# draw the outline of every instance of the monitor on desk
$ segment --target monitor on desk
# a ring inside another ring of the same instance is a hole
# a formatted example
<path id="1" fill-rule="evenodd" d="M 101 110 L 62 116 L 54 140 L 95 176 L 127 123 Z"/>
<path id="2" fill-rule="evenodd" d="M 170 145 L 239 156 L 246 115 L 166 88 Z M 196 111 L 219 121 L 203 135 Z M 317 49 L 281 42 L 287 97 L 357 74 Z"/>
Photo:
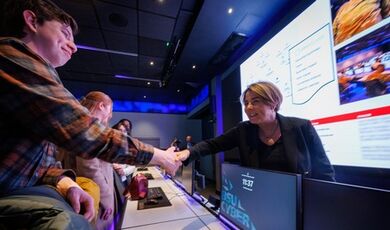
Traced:
<path id="1" fill-rule="evenodd" d="M 303 179 L 303 208 L 304 212 L 303 219 L 303 229 L 307 230 L 350 229 L 356 230 L 363 229 L 390 229 L 390 191 L 338 183 L 311 179 Z"/>
<path id="2" fill-rule="evenodd" d="M 194 167 L 193 163 L 189 163 L 187 166 L 183 165 L 178 169 L 176 175 L 172 178 L 175 183 L 189 194 L 192 195 L 194 191 L 194 178 L 195 174 L 194 171 Z"/>
<path id="3" fill-rule="evenodd" d="M 301 183 L 301 175 L 295 174 L 285 173 L 248 168 L 224 163 L 221 168 L 221 175 L 222 179 L 220 215 L 222 219 L 226 219 L 231 222 L 240 229 L 277 229 L 290 230 L 300 229 L 301 223 L 301 195 L 300 191 Z"/>
<path id="4" fill-rule="evenodd" d="M 146 167 L 139 167 L 138 166 L 137 171 L 148 171 L 148 168 Z"/>

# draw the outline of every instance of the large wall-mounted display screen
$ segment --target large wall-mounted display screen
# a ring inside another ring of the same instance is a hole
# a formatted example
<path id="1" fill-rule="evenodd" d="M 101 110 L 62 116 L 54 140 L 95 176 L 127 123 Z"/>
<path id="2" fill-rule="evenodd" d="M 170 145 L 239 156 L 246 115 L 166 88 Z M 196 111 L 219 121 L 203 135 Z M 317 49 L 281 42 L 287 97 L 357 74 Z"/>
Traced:
<path id="1" fill-rule="evenodd" d="M 283 115 L 300 117 L 311 120 L 319 135 L 329 158 L 334 165 L 357 166 L 379 168 L 390 168 L 390 20 L 389 13 L 390 6 L 384 1 L 363 0 L 359 1 L 317 0 L 241 64 L 241 82 L 242 92 L 251 83 L 261 80 L 270 81 L 276 84 L 281 90 L 284 97 L 283 103 L 279 112 Z M 243 110 L 243 119 L 247 120 L 246 116 Z"/>

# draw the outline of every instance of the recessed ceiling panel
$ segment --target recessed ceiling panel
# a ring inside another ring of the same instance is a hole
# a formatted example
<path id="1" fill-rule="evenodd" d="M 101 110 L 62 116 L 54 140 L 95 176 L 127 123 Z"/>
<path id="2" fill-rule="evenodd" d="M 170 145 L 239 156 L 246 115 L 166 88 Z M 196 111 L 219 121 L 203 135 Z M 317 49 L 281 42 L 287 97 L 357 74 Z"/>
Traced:
<path id="1" fill-rule="evenodd" d="M 175 20 L 171 18 L 157 15 L 143 12 L 139 12 L 139 36 L 151 38 L 159 40 L 168 41 L 170 41 L 175 23 Z"/>
<path id="2" fill-rule="evenodd" d="M 137 35 L 137 17 L 136 10 L 129 8 L 99 1 L 95 0 L 96 9 L 98 13 L 100 22 L 102 29 L 130 34 Z"/>
<path id="3" fill-rule="evenodd" d="M 115 75 L 127 75 L 130 77 L 137 77 L 138 70 L 137 63 L 137 57 L 126 56 L 122 55 L 110 54 L 110 57 L 112 61 L 114 69 L 113 73 L 113 77 Z"/>
<path id="4" fill-rule="evenodd" d="M 72 57 L 72 58 L 63 68 L 67 70 L 76 71 L 74 72 L 95 73 L 100 73 L 104 74 L 111 73 L 112 71 L 111 61 L 106 53 L 79 49 Z"/>
<path id="5" fill-rule="evenodd" d="M 202 1 L 204 0 L 183 0 L 182 7 L 181 6 L 182 10 L 190 11 L 194 11 L 194 9 L 196 6 L 197 2 Z"/>
<path id="6" fill-rule="evenodd" d="M 164 58 L 168 55 L 168 52 L 170 48 L 170 43 L 168 43 L 164 41 L 153 39 L 141 37 L 139 37 L 139 53 L 140 55 L 149 56 L 153 56 L 157 57 Z"/>
<path id="7" fill-rule="evenodd" d="M 103 1 L 110 2 L 116 5 L 129 7 L 132 8 L 136 8 L 137 2 L 137 0 L 105 0 Z"/>
<path id="8" fill-rule="evenodd" d="M 76 44 L 81 45 L 88 46 L 92 47 L 105 49 L 106 48 L 101 30 L 93 28 L 82 26 L 84 27 L 80 27 L 80 29 L 79 33 L 75 36 L 75 40 Z M 90 39 L 93 37 L 95 39 Z"/>
<path id="9" fill-rule="evenodd" d="M 111 50 L 125 52 L 137 54 L 138 50 L 137 46 L 138 40 L 136 36 L 115 32 L 105 30 L 103 33 L 106 40 L 108 49 Z"/>
<path id="10" fill-rule="evenodd" d="M 177 19 L 174 32 L 174 36 L 175 36 L 178 38 L 183 38 L 183 36 L 187 29 L 189 30 L 188 26 L 192 16 L 194 15 L 190 12 L 186 11 L 180 11 L 179 17 Z"/>
<path id="11" fill-rule="evenodd" d="M 98 23 L 98 19 L 96 15 L 95 16 L 95 11 L 93 6 L 89 0 L 71 0 L 73 1 L 65 0 L 53 0 L 53 2 L 57 4 L 73 17 L 74 17 L 77 22 L 79 26 L 86 26 L 90 27 L 99 28 Z"/>
<path id="12" fill-rule="evenodd" d="M 181 4 L 181 0 L 165 0 L 161 1 L 155 0 L 142 0 L 140 1 L 139 2 L 139 9 L 145 11 L 161 15 L 170 16 L 168 17 L 176 18 Z"/>

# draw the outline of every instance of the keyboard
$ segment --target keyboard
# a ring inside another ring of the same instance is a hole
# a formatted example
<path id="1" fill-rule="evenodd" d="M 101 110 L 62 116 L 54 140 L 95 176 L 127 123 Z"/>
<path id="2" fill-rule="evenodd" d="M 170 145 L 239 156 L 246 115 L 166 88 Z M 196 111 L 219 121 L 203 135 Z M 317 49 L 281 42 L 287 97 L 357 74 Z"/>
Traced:
<path id="1" fill-rule="evenodd" d="M 144 173 L 145 177 L 149 180 L 152 179 L 154 179 L 153 175 L 149 173 Z"/>
<path id="2" fill-rule="evenodd" d="M 152 188 L 148 188 L 148 193 L 147 197 L 148 201 L 150 199 L 158 199 L 158 200 L 163 198 L 163 196 L 164 192 L 162 191 L 161 187 L 150 187 Z"/>
<path id="3" fill-rule="evenodd" d="M 148 168 L 146 167 L 141 167 L 136 169 L 138 170 L 136 171 L 148 171 Z"/>
<path id="4" fill-rule="evenodd" d="M 139 210 L 153 208 L 157 208 L 161 207 L 172 206 L 166 195 L 162 189 L 161 187 L 149 187 L 148 189 L 148 193 L 147 197 L 138 201 L 137 209 Z"/>

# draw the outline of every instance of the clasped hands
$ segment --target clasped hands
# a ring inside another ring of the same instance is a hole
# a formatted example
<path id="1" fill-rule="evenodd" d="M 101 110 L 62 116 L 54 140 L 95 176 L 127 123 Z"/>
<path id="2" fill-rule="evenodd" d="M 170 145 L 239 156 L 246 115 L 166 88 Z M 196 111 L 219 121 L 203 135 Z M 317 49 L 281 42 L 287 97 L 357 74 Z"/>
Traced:
<path id="1" fill-rule="evenodd" d="M 182 165 L 182 161 L 186 160 L 187 159 L 189 155 L 189 151 L 188 150 L 178 151 L 180 152 L 175 152 L 175 147 L 171 147 L 164 151 L 157 149 L 155 149 L 155 159 L 151 159 L 160 165 L 165 169 L 167 173 L 171 175 L 175 175 L 178 168 Z"/>

